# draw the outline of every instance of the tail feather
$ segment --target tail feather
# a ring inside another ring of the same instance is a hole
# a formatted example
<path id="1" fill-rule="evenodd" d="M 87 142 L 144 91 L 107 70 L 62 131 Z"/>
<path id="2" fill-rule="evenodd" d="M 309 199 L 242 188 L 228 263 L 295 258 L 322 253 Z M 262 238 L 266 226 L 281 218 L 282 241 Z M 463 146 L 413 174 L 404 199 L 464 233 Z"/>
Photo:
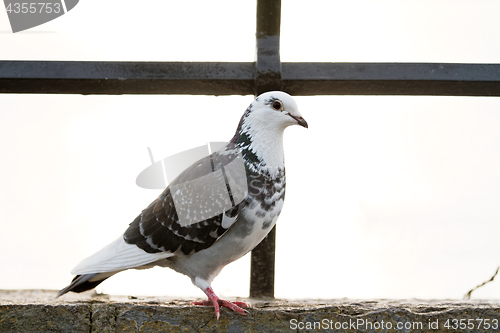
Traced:
<path id="1" fill-rule="evenodd" d="M 95 274 L 96 272 L 113 274 L 119 271 L 143 266 L 174 255 L 170 252 L 148 253 L 138 247 L 134 244 L 127 244 L 122 236 L 93 255 L 87 258 L 81 262 L 72 270 L 72 274 L 80 275 Z"/>
<path id="2" fill-rule="evenodd" d="M 157 261 L 173 256 L 174 254 L 170 252 L 148 253 L 133 244 L 127 244 L 122 236 L 118 239 L 93 255 L 82 261 L 78 266 L 73 269 L 71 273 L 76 275 L 70 284 L 65 288 L 59 291 L 57 297 L 61 296 L 70 291 L 77 292 L 77 293 L 92 289 L 111 276 L 126 269 L 141 269 L 153 267 Z"/>
<path id="3" fill-rule="evenodd" d="M 78 293 L 93 289 L 94 288 L 113 274 L 103 274 L 96 273 L 92 274 L 87 274 L 79 275 L 75 276 L 70 285 L 59 291 L 56 297 L 60 297 L 70 291 Z"/>

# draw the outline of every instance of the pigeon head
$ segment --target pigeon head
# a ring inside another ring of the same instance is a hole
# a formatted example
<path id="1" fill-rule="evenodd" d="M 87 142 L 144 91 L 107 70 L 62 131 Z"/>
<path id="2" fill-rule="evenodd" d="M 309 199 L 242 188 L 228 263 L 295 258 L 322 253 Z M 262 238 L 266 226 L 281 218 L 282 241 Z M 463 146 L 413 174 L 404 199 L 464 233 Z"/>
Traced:
<path id="1" fill-rule="evenodd" d="M 298 110 L 296 102 L 289 94 L 279 91 L 272 91 L 261 94 L 252 102 L 244 116 L 244 121 L 251 126 L 261 126 L 269 130 L 277 129 L 282 131 L 287 127 L 291 125 L 300 125 L 307 128 L 308 124 L 307 123 Z"/>
<path id="2" fill-rule="evenodd" d="M 231 142 L 237 144 L 244 149 L 244 155 L 247 160 L 260 165 L 273 165 L 280 168 L 283 167 L 283 132 L 286 127 L 293 125 L 300 125 L 308 129 L 308 124 L 298 110 L 296 102 L 289 94 L 279 91 L 271 91 L 259 95 L 250 105 L 245 112 L 242 117 L 235 135 Z"/>

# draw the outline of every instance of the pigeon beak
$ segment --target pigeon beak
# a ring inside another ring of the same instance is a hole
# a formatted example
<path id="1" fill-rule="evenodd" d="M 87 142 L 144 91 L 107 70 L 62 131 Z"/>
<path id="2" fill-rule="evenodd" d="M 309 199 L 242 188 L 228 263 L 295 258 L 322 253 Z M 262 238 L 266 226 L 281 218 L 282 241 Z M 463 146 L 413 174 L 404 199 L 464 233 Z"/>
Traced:
<path id="1" fill-rule="evenodd" d="M 292 114 L 288 113 L 287 113 L 288 115 L 297 121 L 298 125 L 302 126 L 306 128 L 308 128 L 308 124 L 305 119 L 301 116 L 293 116 Z"/>
<path id="2" fill-rule="evenodd" d="M 308 128 L 308 124 L 304 118 L 302 117 L 295 117 L 295 118 L 300 126 L 302 126 L 306 128 Z"/>

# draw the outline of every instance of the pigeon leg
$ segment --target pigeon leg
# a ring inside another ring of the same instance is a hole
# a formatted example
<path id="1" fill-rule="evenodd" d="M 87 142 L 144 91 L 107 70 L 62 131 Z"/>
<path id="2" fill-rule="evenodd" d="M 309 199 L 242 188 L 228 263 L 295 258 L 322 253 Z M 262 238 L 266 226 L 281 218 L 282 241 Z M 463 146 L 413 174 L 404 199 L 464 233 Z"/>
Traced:
<path id="1" fill-rule="evenodd" d="M 192 302 L 193 305 L 209 306 L 213 305 L 215 310 L 216 316 L 218 320 L 220 316 L 220 310 L 219 306 L 227 307 L 228 308 L 243 315 L 249 314 L 246 310 L 245 310 L 240 307 L 249 307 L 249 305 L 243 302 L 230 302 L 225 300 L 221 300 L 214 292 L 211 287 L 208 287 L 204 290 L 203 290 L 209 299 L 210 300 L 204 301 L 200 301 Z"/>

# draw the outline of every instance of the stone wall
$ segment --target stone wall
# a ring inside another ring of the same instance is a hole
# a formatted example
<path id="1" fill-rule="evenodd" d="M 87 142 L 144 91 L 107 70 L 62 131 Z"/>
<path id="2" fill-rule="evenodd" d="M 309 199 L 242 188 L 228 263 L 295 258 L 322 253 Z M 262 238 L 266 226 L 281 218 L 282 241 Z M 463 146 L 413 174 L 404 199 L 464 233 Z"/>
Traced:
<path id="1" fill-rule="evenodd" d="M 325 300 L 278 300 L 274 301 L 252 300 L 243 300 L 251 305 L 248 316 L 243 316 L 232 312 L 225 308 L 221 309 L 221 318 L 217 321 L 212 307 L 191 306 L 188 300 L 180 300 L 150 297 L 112 297 L 89 292 L 81 294 L 72 294 L 55 299 L 56 291 L 32 290 L 0 290 L 0 332 L 184 332 L 369 332 L 500 332 L 500 301 L 400 300 L 351 300 L 347 299 Z"/>

